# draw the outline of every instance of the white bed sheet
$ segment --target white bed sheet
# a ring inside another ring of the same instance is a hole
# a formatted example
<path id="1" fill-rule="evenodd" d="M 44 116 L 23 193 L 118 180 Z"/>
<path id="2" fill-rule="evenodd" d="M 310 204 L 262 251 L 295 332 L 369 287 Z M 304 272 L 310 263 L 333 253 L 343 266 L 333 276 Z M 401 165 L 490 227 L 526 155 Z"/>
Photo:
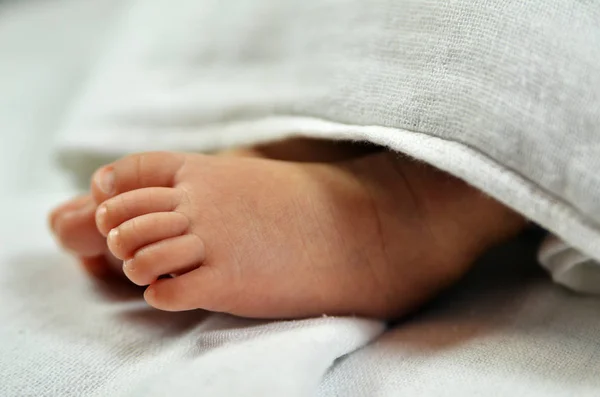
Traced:
<path id="1" fill-rule="evenodd" d="M 329 318 L 282 322 L 250 321 L 222 315 L 199 312 L 165 313 L 148 307 L 141 298 L 141 291 L 129 285 L 108 285 L 95 283 L 84 275 L 72 258 L 59 250 L 47 230 L 46 213 L 57 203 L 77 193 L 77 189 L 59 168 L 53 158 L 52 142 L 87 73 L 116 9 L 126 3 L 111 0 L 88 2 L 71 0 L 0 3 L 0 93 L 0 127 L 2 142 L 0 149 L 0 323 L 0 396 L 121 395 L 222 395 L 301 396 L 314 394 L 324 374 L 336 358 L 359 347 L 383 330 L 379 322 Z"/>
<path id="2" fill-rule="evenodd" d="M 148 306 L 141 298 L 141 290 L 126 284 L 102 284 L 91 281 L 67 254 L 59 252 L 46 231 L 44 215 L 57 196 L 43 195 L 36 198 L 2 202 L 15 210 L 4 214 L 0 236 L 3 243 L 0 256 L 0 396 L 196 396 L 303 396 L 314 395 L 324 374 L 336 358 L 364 344 L 364 334 L 376 335 L 380 330 L 377 322 L 335 318 L 320 318 L 298 321 L 274 322 L 247 320 L 199 311 L 176 313 L 161 312 Z"/>
<path id="3" fill-rule="evenodd" d="M 175 395 L 216 395 L 433 396 L 447 395 L 594 396 L 600 392 L 600 302 L 593 298 L 577 296 L 551 284 L 534 263 L 532 245 L 524 240 L 488 256 L 463 284 L 419 314 L 401 323 L 370 345 L 334 363 L 336 357 L 360 345 L 359 334 L 379 332 L 376 325 L 368 322 L 339 331 L 339 319 L 316 319 L 305 322 L 267 323 L 235 319 L 219 315 L 205 317 L 199 313 L 157 315 L 141 302 L 137 293 L 129 288 L 108 288 L 93 284 L 78 270 L 73 260 L 56 248 L 45 226 L 45 212 L 55 204 L 76 191 L 53 162 L 50 142 L 85 74 L 86 65 L 93 60 L 92 39 L 100 39 L 118 1 L 49 0 L 45 1 L 0 3 L 0 221 L 0 395 L 161 395 L 168 390 Z M 257 382 L 244 383 L 249 371 Z M 321 375 L 333 363 L 320 385 Z"/>

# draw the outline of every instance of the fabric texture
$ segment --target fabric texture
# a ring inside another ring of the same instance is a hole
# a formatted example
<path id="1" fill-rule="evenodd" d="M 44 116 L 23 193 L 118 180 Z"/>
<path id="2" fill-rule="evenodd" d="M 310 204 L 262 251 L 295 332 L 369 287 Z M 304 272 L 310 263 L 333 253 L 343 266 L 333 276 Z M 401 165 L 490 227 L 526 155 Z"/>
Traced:
<path id="1" fill-rule="evenodd" d="M 597 396 L 600 389 L 600 368 L 598 364 L 600 324 L 598 318 L 600 307 L 597 298 L 573 293 L 548 281 L 537 263 L 533 242 L 527 237 L 492 252 L 481 260 L 480 265 L 452 291 L 442 296 L 424 311 L 391 329 L 367 347 L 352 354 L 333 367 L 321 384 L 321 394 L 327 396 L 479 396 L 494 397 L 517 396 L 529 397 L 558 396 Z"/>
<path id="2" fill-rule="evenodd" d="M 579 292 L 595 294 L 600 294 L 600 271 L 598 271 L 598 262 L 557 238 L 552 236 L 545 240 L 540 249 L 538 256 L 539 261 L 549 272 L 555 281 Z"/>
<path id="3" fill-rule="evenodd" d="M 51 2 L 27 1 L 0 3 L 0 104 L 0 322 L 0 397 L 111 396 L 314 396 L 324 375 L 337 359 L 368 343 L 384 330 L 383 323 L 363 319 L 326 317 L 300 321 L 274 322 L 246 320 L 224 315 L 199 312 L 169 313 L 151 309 L 142 299 L 142 290 L 126 284 L 96 283 L 82 272 L 75 259 L 60 249 L 53 240 L 47 226 L 47 215 L 52 207 L 78 193 L 56 166 L 51 141 L 56 138 L 54 132 L 95 60 L 104 37 L 125 1 L 104 0 L 100 1 L 56 0 Z"/>
<path id="4" fill-rule="evenodd" d="M 144 0 L 131 4 L 105 56 L 68 123 L 60 147 L 65 163 L 74 167 L 78 159 L 153 149 L 207 150 L 266 141 L 296 134 L 374 142 L 430 163 L 461 178 L 537 222 L 590 259 L 600 259 L 600 173 L 600 45 L 600 4 L 594 2 L 458 0 L 447 2 L 423 0 L 328 0 L 293 0 L 181 1 L 175 7 L 165 0 Z M 584 269 L 596 271 L 596 265 Z"/>
<path id="5" fill-rule="evenodd" d="M 64 177 L 52 167 L 49 140 L 85 75 L 93 42 L 107 30 L 114 32 L 114 39 L 138 32 L 129 45 L 155 47 L 161 43 L 159 34 L 151 44 L 145 41 L 146 30 L 173 30 L 168 21 L 177 7 L 171 2 L 150 20 L 136 16 L 139 3 L 123 13 L 122 29 L 114 29 L 109 12 L 129 4 L 124 0 L 107 1 L 107 8 L 94 1 L 56 0 L 50 2 L 24 1 L 0 3 L 0 90 L 3 94 L 0 110 L 0 180 L 0 339 L 0 396 L 146 396 L 150 395 L 267 396 L 317 395 L 324 396 L 497 396 L 516 395 L 529 397 L 596 396 L 600 387 L 599 358 L 600 311 L 597 299 L 572 293 L 550 283 L 535 264 L 534 241 L 525 240 L 490 253 L 464 282 L 416 315 L 399 323 L 378 338 L 383 325 L 358 319 L 329 318 L 279 323 L 241 320 L 222 315 L 206 316 L 201 313 L 162 313 L 145 307 L 137 290 L 95 284 L 80 273 L 74 260 L 59 250 L 50 238 L 44 218 L 52 205 L 72 196 L 76 191 L 54 191 L 67 185 Z M 127 115 L 134 104 L 116 97 L 93 96 L 89 87 L 81 89 L 83 100 L 71 119 L 72 128 L 57 143 L 72 173 L 87 178 L 95 163 L 134 150 L 174 148 L 211 150 L 237 143 L 274 139 L 288 133 L 317 131 L 331 138 L 372 139 L 352 125 L 344 131 L 338 122 L 327 124 L 321 118 L 303 119 L 293 128 L 271 118 L 262 125 L 249 118 L 245 123 L 215 123 L 200 129 L 193 118 L 183 128 L 174 118 L 154 124 L 150 115 L 141 113 L 137 119 L 115 117 L 117 106 Z M 140 58 L 135 50 L 118 61 L 103 61 L 93 79 L 106 82 L 106 94 L 135 92 L 124 77 L 122 88 L 111 83 L 126 68 L 154 69 L 157 75 L 167 71 L 150 66 L 162 56 Z M 157 83 L 150 78 L 139 88 L 142 111 L 147 105 L 143 92 Z M 161 138 L 165 131 L 173 132 L 178 143 Z M 399 130 L 375 128 L 382 137 Z M 232 5 L 223 15 L 236 18 Z M 119 104 L 108 110 L 111 100 Z M 113 72 L 103 72 L 112 63 Z M 375 341 L 352 353 L 370 340 Z"/>
<path id="6" fill-rule="evenodd" d="M 28 241 L 29 253 L 17 250 L 0 251 L 1 288 L 0 323 L 0 395 L 5 396 L 198 396 L 315 396 L 324 375 L 336 359 L 364 345 L 383 331 L 383 324 L 369 320 L 346 318 L 319 318 L 299 321 L 279 322 L 255 321 L 197 311 L 178 313 L 161 312 L 149 307 L 141 298 L 140 292 L 127 285 L 95 285 L 78 268 L 77 264 L 65 255 L 48 255 L 47 238 L 33 240 L 29 229 L 15 233 L 14 228 L 9 240 Z M 43 213 L 36 213 L 43 220 Z"/>

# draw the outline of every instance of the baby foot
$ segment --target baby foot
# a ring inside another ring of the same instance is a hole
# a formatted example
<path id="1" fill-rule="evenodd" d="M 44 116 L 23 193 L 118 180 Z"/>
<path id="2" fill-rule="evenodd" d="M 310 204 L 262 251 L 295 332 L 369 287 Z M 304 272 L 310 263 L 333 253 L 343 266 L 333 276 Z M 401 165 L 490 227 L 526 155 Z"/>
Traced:
<path id="1" fill-rule="evenodd" d="M 94 276 L 100 278 L 106 278 L 121 273 L 122 262 L 113 256 L 108 249 L 105 237 L 100 234 L 95 223 L 95 214 L 97 206 L 90 194 L 77 197 L 63 204 L 52 211 L 49 217 L 50 227 L 60 243 L 65 249 L 73 253 L 80 261 L 84 269 Z"/>
<path id="2" fill-rule="evenodd" d="M 123 268 L 126 276 L 135 284 L 148 286 L 144 295 L 149 304 L 159 309 L 175 311 L 199 308 L 249 317 L 289 318 L 324 314 L 337 315 L 351 314 L 387 318 L 402 314 L 458 278 L 485 247 L 517 231 L 524 223 L 519 216 L 458 180 L 422 164 L 396 159 L 390 153 L 380 153 L 349 161 L 329 164 L 300 164 L 252 158 L 222 157 L 174 153 L 146 153 L 126 157 L 97 171 L 93 179 L 92 190 L 95 201 L 101 203 L 96 212 L 96 226 L 107 239 L 108 247 L 114 256 L 125 261 Z"/>
<path id="3" fill-rule="evenodd" d="M 108 249 L 105 237 L 101 235 L 96 226 L 94 219 L 97 205 L 90 194 L 83 196 L 77 197 L 61 205 L 52 211 L 49 217 L 50 227 L 61 245 L 78 257 L 84 269 L 88 271 L 91 275 L 100 278 L 107 278 L 117 276 L 122 276 L 122 261 L 114 257 Z M 305 138 L 292 138 L 286 140 L 245 148 L 239 148 L 219 153 L 220 156 L 243 157 L 255 157 L 276 159 L 299 162 L 331 162 L 360 156 L 378 150 L 373 146 L 359 143 L 340 141 L 333 141 Z"/>

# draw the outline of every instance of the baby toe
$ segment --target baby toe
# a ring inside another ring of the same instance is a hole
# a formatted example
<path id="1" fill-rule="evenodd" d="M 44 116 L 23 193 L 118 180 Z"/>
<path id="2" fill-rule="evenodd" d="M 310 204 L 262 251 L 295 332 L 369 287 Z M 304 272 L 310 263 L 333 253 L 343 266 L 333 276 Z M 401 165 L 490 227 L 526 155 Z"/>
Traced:
<path id="1" fill-rule="evenodd" d="M 180 191 L 172 188 L 162 188 L 145 188 L 126 192 L 109 199 L 100 205 L 96 212 L 96 225 L 99 231 L 105 236 L 113 229 L 125 222 L 136 217 L 151 213 L 164 212 L 168 212 L 173 210 L 179 205 L 181 196 Z"/>
<path id="2" fill-rule="evenodd" d="M 52 222 L 54 231 L 61 245 L 66 249 L 73 252 L 79 256 L 88 257 L 96 256 L 102 254 L 106 249 L 106 240 L 96 228 L 94 219 L 95 207 L 95 203 L 90 199 L 83 206 L 77 209 L 64 210 L 58 214 Z"/>
<path id="3" fill-rule="evenodd" d="M 89 194 L 88 195 L 76 197 L 64 203 L 53 209 L 50 213 L 48 217 L 48 222 L 52 231 L 56 234 L 57 228 L 57 223 L 63 215 L 68 213 L 82 209 L 86 206 L 94 203 L 92 198 Z"/>
<path id="4" fill-rule="evenodd" d="M 133 257 L 125 262 L 123 268 L 125 275 L 134 283 L 140 285 L 147 285 L 157 280 L 160 276 L 168 274 L 176 274 L 180 275 L 192 270 L 200 265 L 204 259 L 205 250 L 204 245 L 201 239 L 195 235 L 191 234 L 184 235 L 161 241 L 157 243 L 146 246 L 136 252 Z"/>
<path id="5" fill-rule="evenodd" d="M 138 189 L 149 187 L 171 187 L 178 171 L 184 163 L 185 156 L 182 154 L 167 152 L 151 152 L 127 156 L 119 160 L 96 171 L 92 179 L 92 194 L 98 204 L 118 194 Z"/>
<path id="6" fill-rule="evenodd" d="M 184 215 L 177 212 L 161 212 L 143 215 L 129 220 L 108 232 L 107 243 L 110 250 L 117 258 L 124 260 L 130 259 L 136 251 L 145 246 L 166 239 L 182 235 L 186 232 L 189 226 L 189 219 Z"/>
<path id="7" fill-rule="evenodd" d="M 180 276 L 169 278 L 161 279 L 151 284 L 146 290 L 144 294 L 144 298 L 148 304 L 158 309 L 168 311 L 180 311 L 197 309 L 201 309 L 218 312 L 230 312 L 229 299 L 231 296 L 231 286 L 226 283 L 221 272 L 217 271 L 213 267 L 205 265 Z"/>

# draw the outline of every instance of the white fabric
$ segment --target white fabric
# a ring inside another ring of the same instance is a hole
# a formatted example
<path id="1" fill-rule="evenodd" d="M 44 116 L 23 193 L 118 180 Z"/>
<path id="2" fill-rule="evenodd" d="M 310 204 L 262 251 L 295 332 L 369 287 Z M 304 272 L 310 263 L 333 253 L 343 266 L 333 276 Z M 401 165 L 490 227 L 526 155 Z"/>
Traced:
<path id="1" fill-rule="evenodd" d="M 554 236 L 551 236 L 545 240 L 540 249 L 538 256 L 539 262 L 548 270 L 552 277 L 556 282 L 583 293 L 587 293 L 600 294 L 600 271 L 598 271 L 598 262 Z"/>
<path id="2" fill-rule="evenodd" d="M 373 343 L 348 356 L 333 360 L 376 336 L 382 324 L 350 319 L 317 319 L 300 322 L 268 323 L 241 320 L 217 314 L 203 319 L 200 313 L 174 314 L 148 310 L 134 290 L 95 285 L 80 272 L 73 260 L 54 245 L 45 226 L 46 210 L 74 193 L 65 176 L 57 171 L 47 144 L 81 81 L 90 53 L 88 44 L 111 26 L 112 12 L 120 2 L 83 2 L 72 0 L 0 3 L 0 121 L 0 396 L 115 395 L 230 395 L 413 396 L 517 395 L 526 397 L 595 396 L 600 388 L 599 366 L 600 306 L 596 299 L 574 295 L 550 283 L 536 267 L 532 241 L 525 240 L 490 254 L 465 282 L 417 315 L 398 324 Z M 134 148 L 126 147 L 107 153 L 112 156 Z M 312 131 L 314 119 L 304 124 Z M 320 379 L 329 364 L 331 369 Z"/>
<path id="3" fill-rule="evenodd" d="M 124 15 L 110 45 L 65 128 L 60 148 L 63 160 L 73 170 L 81 170 L 82 158 L 106 159 L 133 151 L 159 149 L 203 151 L 282 138 L 292 134 L 367 141 L 386 146 L 432 164 L 463 179 L 550 230 L 588 259 L 586 265 L 570 264 L 591 277 L 600 278 L 600 217 L 600 181 L 598 177 L 600 102 L 593 87 L 600 87 L 600 47 L 591 44 L 600 41 L 600 8 L 597 4 L 555 1 L 548 7 L 545 1 L 500 3 L 486 0 L 441 3 L 429 0 L 321 1 L 236 0 L 232 2 L 180 0 L 174 8 L 168 0 L 145 0 L 134 2 Z M 564 284 L 576 289 L 590 290 L 573 279 Z M 554 275 L 556 281 L 563 282 L 565 277 Z"/>
<path id="4" fill-rule="evenodd" d="M 600 368 L 598 364 L 600 328 L 600 305 L 597 299 L 571 293 L 549 282 L 535 262 L 535 250 L 528 236 L 523 239 L 487 255 L 476 269 L 462 283 L 428 307 L 426 311 L 395 327 L 369 346 L 349 356 L 332 369 L 321 386 L 321 394 L 327 396 L 481 396 L 490 397 L 597 396 L 600 389 Z"/>
<path id="5" fill-rule="evenodd" d="M 337 358 L 363 345 L 383 330 L 383 324 L 360 319 L 323 318 L 285 322 L 254 321 L 198 311 L 179 313 L 160 312 L 151 308 L 142 300 L 140 290 L 127 285 L 99 285 L 92 282 L 66 254 L 58 253 L 45 228 L 45 216 L 56 196 L 47 195 L 30 199 L 19 197 L 2 200 L 1 205 L 12 210 L 2 212 L 0 271 L 0 388 L 1 396 L 168 396 L 309 396 L 315 394 L 323 376 Z"/>
<path id="6" fill-rule="evenodd" d="M 81 3 L 75 0 L 61 0 L 50 3 L 26 3 L 0 4 L 0 90 L 3 94 L 0 109 L 0 349 L 0 396 L 197 396 L 309 396 L 315 394 L 324 375 L 336 359 L 365 344 L 383 331 L 383 323 L 353 318 L 318 318 L 301 321 L 275 322 L 254 321 L 203 312 L 167 313 L 150 308 L 142 299 L 140 290 L 127 285 L 105 285 L 92 282 L 67 253 L 62 253 L 52 240 L 46 225 L 47 212 L 55 205 L 77 193 L 56 166 L 51 148 L 54 133 L 96 54 L 91 44 L 102 39 L 120 2 Z"/>

